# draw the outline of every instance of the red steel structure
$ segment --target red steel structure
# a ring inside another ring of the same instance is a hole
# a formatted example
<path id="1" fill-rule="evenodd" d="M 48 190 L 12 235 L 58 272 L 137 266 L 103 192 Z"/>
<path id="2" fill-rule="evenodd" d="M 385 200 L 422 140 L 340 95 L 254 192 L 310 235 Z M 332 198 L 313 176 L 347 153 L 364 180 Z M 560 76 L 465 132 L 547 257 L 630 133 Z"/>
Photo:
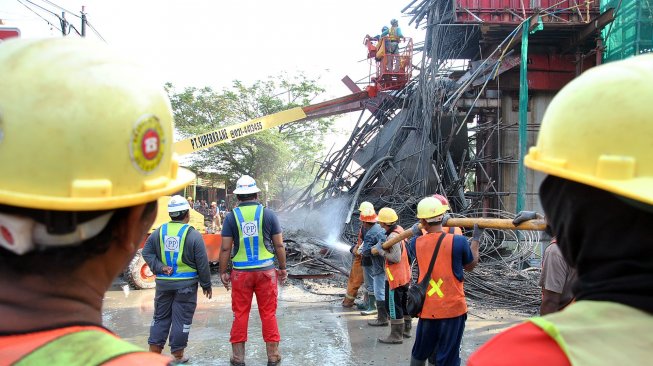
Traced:
<path id="1" fill-rule="evenodd" d="M 520 23 L 529 16 L 540 13 L 545 22 L 571 23 L 588 22 L 599 13 L 599 0 L 452 0 L 454 3 L 455 23 Z"/>

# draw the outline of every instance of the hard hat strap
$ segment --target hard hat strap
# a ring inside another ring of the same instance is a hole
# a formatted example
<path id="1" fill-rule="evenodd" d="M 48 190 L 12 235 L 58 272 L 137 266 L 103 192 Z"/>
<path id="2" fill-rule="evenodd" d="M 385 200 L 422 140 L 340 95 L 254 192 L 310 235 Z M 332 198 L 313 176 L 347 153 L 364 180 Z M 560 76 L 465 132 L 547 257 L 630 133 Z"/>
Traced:
<path id="1" fill-rule="evenodd" d="M 74 231 L 64 234 L 54 234 L 48 233 L 47 225 L 37 222 L 31 218 L 23 216 L 0 213 L 0 246 L 19 255 L 32 251 L 37 245 L 48 246 L 59 246 L 76 245 L 99 234 L 108 224 L 115 211 L 111 211 L 102 215 L 77 225 Z"/>

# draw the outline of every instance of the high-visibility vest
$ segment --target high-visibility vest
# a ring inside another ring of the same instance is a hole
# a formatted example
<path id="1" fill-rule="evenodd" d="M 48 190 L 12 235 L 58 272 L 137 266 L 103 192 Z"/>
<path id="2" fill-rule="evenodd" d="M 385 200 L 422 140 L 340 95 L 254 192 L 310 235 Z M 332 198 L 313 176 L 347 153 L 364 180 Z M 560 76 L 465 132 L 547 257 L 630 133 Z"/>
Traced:
<path id="1" fill-rule="evenodd" d="M 391 263 L 386 258 L 386 275 L 390 289 L 396 289 L 396 288 L 407 284 L 410 282 L 411 276 L 410 266 L 404 239 L 399 244 L 401 247 L 401 260 L 397 263 Z M 401 234 L 404 230 L 401 226 L 397 226 L 393 231 L 394 233 Z"/>
<path id="2" fill-rule="evenodd" d="M 463 282 L 458 280 L 453 273 L 452 264 L 452 255 L 454 235 L 439 232 L 437 233 L 428 233 L 420 237 L 416 241 L 416 255 L 418 262 L 420 276 L 417 282 L 421 282 L 427 272 L 436 245 L 440 235 L 446 235 L 441 244 L 433 269 L 426 292 L 425 300 L 422 311 L 419 317 L 427 319 L 440 319 L 457 317 L 466 313 L 467 308 L 464 291 Z"/>
<path id="3" fill-rule="evenodd" d="M 390 41 L 399 41 L 399 37 L 396 34 L 397 27 L 393 26 L 392 26 L 389 31 L 389 35 L 388 37 Z"/>
<path id="4" fill-rule="evenodd" d="M 461 228 L 457 227 L 442 227 L 443 231 L 449 234 L 458 235 L 463 235 Z"/>
<path id="5" fill-rule="evenodd" d="M 443 232 L 454 235 L 463 235 L 462 230 L 460 227 L 444 227 L 443 225 L 442 230 Z M 422 234 L 426 234 L 428 232 L 424 229 L 422 229 Z"/>
<path id="6" fill-rule="evenodd" d="M 182 261 L 183 254 L 186 238 L 190 225 L 176 222 L 169 222 L 160 227 L 159 232 L 160 246 L 162 261 L 166 266 L 170 266 L 173 270 L 172 274 L 168 275 L 161 273 L 157 273 L 157 280 L 184 280 L 198 278 L 197 270 Z"/>
<path id="7" fill-rule="evenodd" d="M 575 366 L 596 365 L 643 365 L 651 363 L 651 353 L 653 345 L 653 316 L 641 310 L 617 303 L 605 301 L 585 301 L 576 302 L 565 309 L 566 310 L 527 320 L 539 327 L 555 341 L 568 358 L 571 364 Z"/>
<path id="8" fill-rule="evenodd" d="M 104 329 L 96 326 L 71 326 L 57 329 L 17 335 L 0 336 L 0 364 L 18 366 L 43 365 L 53 366 L 120 365 L 134 366 L 139 365 L 169 365 L 170 359 L 161 355 L 146 351 L 121 339 Z"/>
<path id="9" fill-rule="evenodd" d="M 249 205 L 237 207 L 233 210 L 239 233 L 239 245 L 238 250 L 232 260 L 234 269 L 247 269 L 262 268 L 274 265 L 274 254 L 269 251 L 264 244 L 263 227 L 263 213 L 264 209 L 262 205 Z"/>

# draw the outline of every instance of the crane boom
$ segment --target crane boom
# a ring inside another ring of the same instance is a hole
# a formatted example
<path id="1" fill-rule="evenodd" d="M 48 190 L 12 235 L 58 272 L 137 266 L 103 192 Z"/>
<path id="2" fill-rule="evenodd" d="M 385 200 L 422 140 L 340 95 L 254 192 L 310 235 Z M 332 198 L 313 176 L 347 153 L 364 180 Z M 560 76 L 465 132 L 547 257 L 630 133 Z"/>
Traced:
<path id="1" fill-rule="evenodd" d="M 205 149 L 210 148 L 223 143 L 247 136 L 275 127 L 294 122 L 324 117 L 362 109 L 363 105 L 359 102 L 377 94 L 373 91 L 366 90 L 342 97 L 319 103 L 303 107 L 297 107 L 239 123 L 227 126 L 179 141 L 174 143 L 174 149 L 177 154 L 184 155 Z"/>

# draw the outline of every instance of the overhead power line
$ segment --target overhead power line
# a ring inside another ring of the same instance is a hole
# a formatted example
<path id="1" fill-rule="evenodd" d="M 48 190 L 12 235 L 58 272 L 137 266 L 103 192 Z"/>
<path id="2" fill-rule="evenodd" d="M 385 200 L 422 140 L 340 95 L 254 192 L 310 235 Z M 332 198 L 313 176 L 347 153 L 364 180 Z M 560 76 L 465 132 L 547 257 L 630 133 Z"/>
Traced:
<path id="1" fill-rule="evenodd" d="M 53 3 L 52 1 L 46 0 L 41 0 L 44 2 L 65 12 L 70 14 L 78 18 L 80 18 L 82 17 L 78 15 L 73 12 L 70 11 L 57 4 Z"/>
<path id="2" fill-rule="evenodd" d="M 22 0 L 17 0 L 20 4 L 24 6 L 29 10 L 35 14 L 53 28 L 59 30 L 57 31 L 63 32 L 62 29 L 56 26 L 55 25 L 40 14 L 26 4 L 21 1 Z M 51 13 L 58 17 L 61 21 L 61 19 L 57 14 Z"/>

